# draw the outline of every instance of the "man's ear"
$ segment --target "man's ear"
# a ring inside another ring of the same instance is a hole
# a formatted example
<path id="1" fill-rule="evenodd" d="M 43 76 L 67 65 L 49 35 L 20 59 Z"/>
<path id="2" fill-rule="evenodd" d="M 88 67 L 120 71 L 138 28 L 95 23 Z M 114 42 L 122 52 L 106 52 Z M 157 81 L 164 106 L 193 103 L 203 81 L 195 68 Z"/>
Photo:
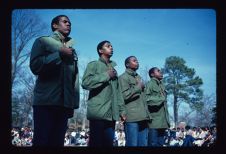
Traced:
<path id="1" fill-rule="evenodd" d="M 53 24 L 54 29 L 58 29 L 58 25 L 57 24 Z"/>
<path id="2" fill-rule="evenodd" d="M 101 54 L 103 53 L 103 52 L 100 48 L 98 52 Z"/>

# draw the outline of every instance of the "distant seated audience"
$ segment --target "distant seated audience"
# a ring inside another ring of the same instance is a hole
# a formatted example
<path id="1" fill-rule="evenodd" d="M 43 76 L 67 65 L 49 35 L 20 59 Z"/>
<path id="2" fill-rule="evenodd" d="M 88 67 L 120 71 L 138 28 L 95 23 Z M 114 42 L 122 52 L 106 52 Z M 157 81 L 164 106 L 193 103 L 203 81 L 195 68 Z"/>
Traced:
<path id="1" fill-rule="evenodd" d="M 216 126 L 210 127 L 193 127 L 187 126 L 184 128 L 175 128 L 167 129 L 164 138 L 165 142 L 164 146 L 169 147 L 210 147 L 215 145 L 216 143 L 217 130 Z M 23 127 L 21 128 L 17 127 L 13 127 L 11 131 L 11 137 L 12 145 L 17 146 L 25 147 L 26 146 L 32 146 L 33 132 L 32 128 L 28 127 Z M 64 146 L 87 146 L 89 141 L 89 129 L 84 129 L 79 131 L 77 130 L 68 130 L 65 135 L 65 139 Z M 119 128 L 121 129 L 119 129 L 115 131 L 114 146 L 125 146 L 125 134 L 124 129 Z"/>

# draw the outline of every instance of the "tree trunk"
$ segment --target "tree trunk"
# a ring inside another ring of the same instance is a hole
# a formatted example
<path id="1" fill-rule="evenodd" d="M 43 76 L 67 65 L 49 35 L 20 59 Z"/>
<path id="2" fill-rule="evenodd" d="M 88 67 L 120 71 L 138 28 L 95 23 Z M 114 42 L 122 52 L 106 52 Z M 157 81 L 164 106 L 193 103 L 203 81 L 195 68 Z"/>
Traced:
<path id="1" fill-rule="evenodd" d="M 82 129 L 85 130 L 85 123 L 86 119 L 85 116 L 83 116 L 82 121 Z"/>
<path id="2" fill-rule="evenodd" d="M 174 107 L 173 105 L 174 111 L 174 117 L 175 129 L 177 127 L 178 119 L 178 107 L 177 102 L 178 104 L 177 99 L 177 97 L 174 93 Z"/>

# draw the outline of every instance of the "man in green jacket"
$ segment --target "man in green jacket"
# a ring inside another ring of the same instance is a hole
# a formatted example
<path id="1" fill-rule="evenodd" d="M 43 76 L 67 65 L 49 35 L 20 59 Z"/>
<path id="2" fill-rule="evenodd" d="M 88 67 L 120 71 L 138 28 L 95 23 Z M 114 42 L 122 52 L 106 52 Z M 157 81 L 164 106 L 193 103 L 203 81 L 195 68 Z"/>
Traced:
<path id="1" fill-rule="evenodd" d="M 72 47 L 73 41 L 69 36 L 71 29 L 71 23 L 68 17 L 64 15 L 59 15 L 52 19 L 51 26 L 53 33 L 51 36 L 44 36 L 36 39 L 34 43 L 31 51 L 30 64 L 30 68 L 33 74 L 37 76 L 36 84 L 34 90 L 33 109 L 34 131 L 33 146 L 64 146 L 64 139 L 67 127 L 67 122 L 69 118 L 73 117 L 74 109 L 77 109 L 79 106 L 79 88 L 78 77 L 77 56 L 75 51 Z"/>
<path id="2" fill-rule="evenodd" d="M 98 44 L 97 49 L 99 56 L 99 60 L 88 63 L 87 67 L 84 73 L 82 80 L 82 87 L 87 90 L 89 90 L 88 104 L 87 111 L 87 118 L 89 121 L 90 134 L 89 139 L 89 146 L 94 147 L 99 147 L 104 146 L 113 147 L 114 132 L 115 126 L 115 121 L 118 121 L 120 118 L 125 119 L 125 110 L 123 104 L 123 100 L 118 82 L 117 71 L 113 68 L 116 66 L 116 62 L 109 60 L 113 54 L 113 47 L 109 41 L 103 41 Z"/>
<path id="3" fill-rule="evenodd" d="M 152 120 L 149 124 L 149 138 L 148 145 L 151 146 L 163 146 L 164 142 L 164 137 L 166 129 L 170 127 L 169 120 L 169 116 L 167 106 L 167 96 L 164 85 L 163 84 L 161 80 L 162 80 L 163 76 L 161 72 L 157 67 L 154 67 L 149 70 L 150 81 L 147 84 L 145 91 L 146 95 L 146 100 L 148 105 L 149 113 L 151 114 Z"/>
<path id="4" fill-rule="evenodd" d="M 125 104 L 127 114 L 127 118 L 126 119 L 125 124 L 126 146 L 147 146 L 148 142 L 148 122 L 150 119 L 148 112 L 147 105 L 145 100 L 144 89 L 145 88 L 140 76 L 138 75 L 136 71 L 139 67 L 138 59 L 134 56 L 129 56 L 129 57 L 125 59 L 125 65 L 126 69 L 124 73 L 123 74 L 119 76 L 119 81 L 123 96 Z"/>

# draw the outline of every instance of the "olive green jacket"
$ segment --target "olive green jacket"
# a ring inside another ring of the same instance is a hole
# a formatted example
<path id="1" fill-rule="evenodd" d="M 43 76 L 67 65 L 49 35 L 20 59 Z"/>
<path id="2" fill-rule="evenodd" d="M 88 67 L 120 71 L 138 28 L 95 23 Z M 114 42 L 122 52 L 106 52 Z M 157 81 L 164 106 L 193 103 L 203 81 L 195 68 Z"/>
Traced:
<path id="1" fill-rule="evenodd" d="M 62 35 L 56 31 L 50 36 L 44 36 L 36 39 L 32 47 L 30 61 L 30 68 L 34 75 L 38 75 L 37 76 L 36 84 L 34 90 L 34 94 L 33 105 L 47 105 L 62 106 L 67 108 L 76 109 L 79 107 L 79 83 L 77 61 L 78 60 L 75 50 L 74 53 L 74 58 L 70 58 L 61 57 L 59 51 L 63 44 L 61 40 Z M 68 47 L 72 45 L 72 39 L 68 37 L 65 42 Z"/>
<path id="2" fill-rule="evenodd" d="M 126 122 L 135 122 L 145 120 L 150 120 L 150 117 L 148 113 L 147 104 L 146 104 L 144 92 L 142 90 L 137 84 L 137 80 L 141 80 L 141 77 L 134 71 L 130 69 L 126 69 L 126 70 L 123 74 L 119 76 L 119 82 L 122 92 L 126 108 L 126 114 L 127 112 L 126 118 Z"/>
<path id="3" fill-rule="evenodd" d="M 83 89 L 89 90 L 88 104 L 87 109 L 87 119 L 92 120 L 107 120 L 112 121 L 119 120 L 119 116 L 121 115 L 125 115 L 125 110 L 122 97 L 121 92 L 117 78 L 113 80 L 110 77 L 107 72 L 110 67 L 115 67 L 116 63 L 112 61 L 111 60 L 108 66 L 104 60 L 105 59 L 99 58 L 99 60 L 88 63 L 87 67 L 84 73 L 82 80 L 82 85 Z"/>
<path id="4" fill-rule="evenodd" d="M 167 95 L 163 83 L 157 79 L 153 77 L 147 84 L 145 89 L 146 99 L 148 105 L 149 113 L 151 114 L 152 120 L 149 124 L 149 127 L 152 128 L 169 128 L 170 124 L 169 123 L 169 115 L 167 107 Z"/>

